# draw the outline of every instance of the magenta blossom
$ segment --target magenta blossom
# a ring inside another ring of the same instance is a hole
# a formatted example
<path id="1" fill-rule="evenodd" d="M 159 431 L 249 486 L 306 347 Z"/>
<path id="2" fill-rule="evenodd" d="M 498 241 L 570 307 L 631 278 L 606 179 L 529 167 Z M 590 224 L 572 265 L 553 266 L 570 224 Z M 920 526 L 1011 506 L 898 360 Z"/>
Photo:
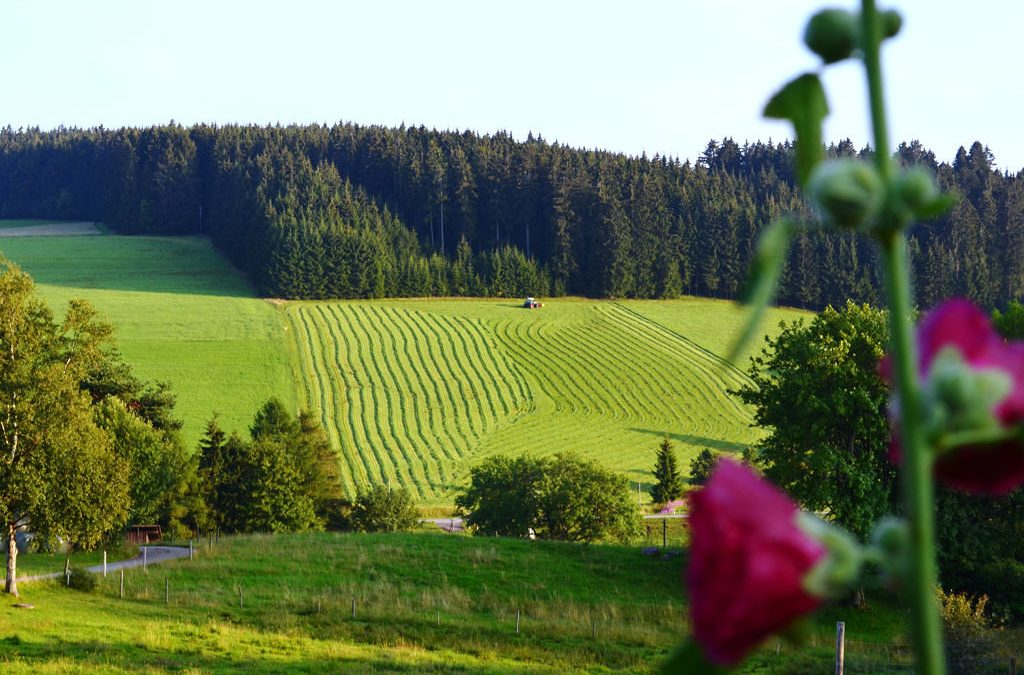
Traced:
<path id="1" fill-rule="evenodd" d="M 928 411 L 939 428 L 930 430 L 938 451 L 934 467 L 935 477 L 950 486 L 973 494 L 1003 495 L 1024 483 L 1024 439 L 1015 431 L 1024 428 L 1024 343 L 1004 341 L 994 329 L 987 315 L 968 301 L 954 298 L 935 308 L 924 317 L 917 328 L 918 368 L 925 399 L 932 409 Z M 947 447 L 946 441 L 960 437 L 965 442 Z M 894 438 L 893 453 L 898 460 L 899 448 Z"/>
<path id="2" fill-rule="evenodd" d="M 727 459 L 718 462 L 705 488 L 690 494 L 691 558 L 686 576 L 690 598 L 694 636 L 709 660 L 723 666 L 735 665 L 765 638 L 787 628 L 796 620 L 820 606 L 821 598 L 807 591 L 805 581 L 813 568 L 826 556 L 826 548 L 797 525 L 799 510 L 786 495 L 747 467 Z"/>

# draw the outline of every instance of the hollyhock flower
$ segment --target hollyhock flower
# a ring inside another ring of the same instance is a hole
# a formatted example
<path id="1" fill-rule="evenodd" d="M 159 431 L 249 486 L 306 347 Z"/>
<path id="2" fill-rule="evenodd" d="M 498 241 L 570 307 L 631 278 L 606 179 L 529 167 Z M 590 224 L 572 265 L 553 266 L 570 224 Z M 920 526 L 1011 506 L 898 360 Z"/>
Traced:
<path id="1" fill-rule="evenodd" d="M 829 555 L 825 546 L 810 535 L 798 524 L 800 513 L 789 497 L 748 468 L 725 458 L 719 461 L 706 486 L 690 496 L 691 558 L 686 576 L 690 597 L 694 636 L 709 660 L 723 666 L 735 665 L 752 649 L 767 637 L 785 629 L 797 619 L 818 607 L 823 595 L 808 590 L 807 577 Z"/>
<path id="2" fill-rule="evenodd" d="M 930 436 L 938 454 L 933 465 L 936 477 L 949 486 L 973 493 L 995 495 L 1004 494 L 1024 484 L 1024 436 L 1018 431 L 1024 428 L 1024 343 L 1004 341 L 994 329 L 987 315 L 968 301 L 955 298 L 928 312 L 917 329 L 918 365 Z M 899 459 L 899 446 L 894 438 L 893 455 Z"/>

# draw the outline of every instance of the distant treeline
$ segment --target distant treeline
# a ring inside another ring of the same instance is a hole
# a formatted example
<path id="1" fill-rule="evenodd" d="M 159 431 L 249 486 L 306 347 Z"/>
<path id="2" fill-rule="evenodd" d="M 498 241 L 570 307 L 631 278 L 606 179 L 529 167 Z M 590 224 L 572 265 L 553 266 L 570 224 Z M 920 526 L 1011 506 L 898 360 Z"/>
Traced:
<path id="1" fill-rule="evenodd" d="M 507 132 L 490 135 L 356 125 L 183 127 L 173 124 L 143 129 L 0 130 L 0 217 L 98 219 L 128 234 L 205 234 L 268 295 L 293 298 L 471 295 L 510 296 L 576 294 L 599 297 L 673 297 L 684 293 L 729 298 L 739 293 L 759 232 L 776 216 L 788 212 L 810 219 L 809 208 L 794 186 L 791 144 L 711 142 L 696 163 L 575 149 L 533 138 L 517 143 Z M 992 307 L 1024 295 L 1024 176 L 997 172 L 989 149 L 976 142 L 948 165 L 915 142 L 898 147 L 899 161 L 931 166 L 943 186 L 964 196 L 951 214 L 914 230 L 911 245 L 922 306 L 950 295 L 965 295 Z M 815 308 L 846 301 L 878 302 L 880 286 L 872 243 L 852 235 L 814 232 L 799 235 L 792 248 L 779 299 L 783 304 Z M 828 148 L 831 156 L 859 154 L 849 141 Z"/>

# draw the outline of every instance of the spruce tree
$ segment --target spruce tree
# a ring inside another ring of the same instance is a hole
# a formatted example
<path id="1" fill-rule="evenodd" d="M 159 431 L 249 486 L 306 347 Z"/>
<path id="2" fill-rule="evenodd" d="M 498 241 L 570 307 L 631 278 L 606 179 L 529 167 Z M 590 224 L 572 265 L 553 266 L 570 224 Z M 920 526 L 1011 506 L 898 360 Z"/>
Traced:
<path id="1" fill-rule="evenodd" d="M 666 437 L 660 445 L 657 452 L 656 466 L 653 472 L 656 482 L 650 491 L 654 502 L 663 504 L 678 498 L 682 495 L 682 481 L 677 466 L 676 457 L 670 441 Z"/>

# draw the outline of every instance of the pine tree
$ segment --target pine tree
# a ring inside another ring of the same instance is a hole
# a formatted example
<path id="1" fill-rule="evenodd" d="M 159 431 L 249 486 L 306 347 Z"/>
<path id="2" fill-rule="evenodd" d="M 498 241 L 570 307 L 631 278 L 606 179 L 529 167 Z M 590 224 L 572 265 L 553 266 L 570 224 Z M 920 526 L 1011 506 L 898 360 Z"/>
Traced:
<path id="1" fill-rule="evenodd" d="M 683 486 L 677 466 L 675 453 L 669 440 L 665 438 L 658 448 L 656 464 L 653 474 L 657 483 L 649 490 L 655 503 L 666 503 L 681 496 Z"/>

